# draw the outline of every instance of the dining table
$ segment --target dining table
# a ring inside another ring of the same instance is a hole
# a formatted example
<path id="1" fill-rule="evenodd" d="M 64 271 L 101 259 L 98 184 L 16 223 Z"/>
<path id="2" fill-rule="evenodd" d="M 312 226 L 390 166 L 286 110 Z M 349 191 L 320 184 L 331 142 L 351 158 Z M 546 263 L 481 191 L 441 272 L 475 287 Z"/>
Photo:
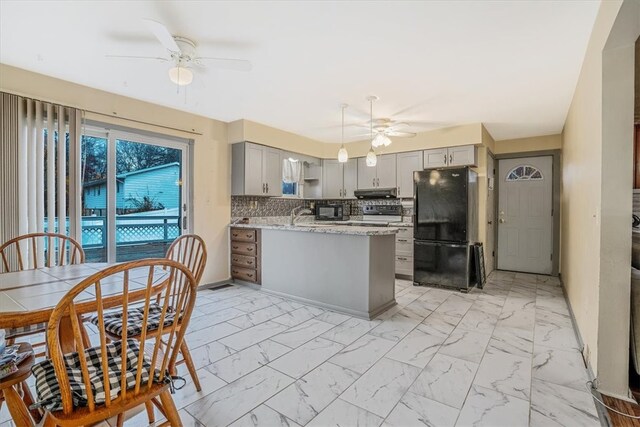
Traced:
<path id="1" fill-rule="evenodd" d="M 0 329 L 28 327 L 49 321 L 50 316 L 59 302 L 68 292 L 85 279 L 117 263 L 86 263 L 40 268 L 0 274 Z M 100 280 L 100 285 L 103 307 L 107 309 L 121 306 L 124 287 L 124 273 L 116 273 Z M 146 298 L 150 267 L 139 267 L 129 270 L 128 281 L 129 302 L 134 302 Z M 89 286 L 74 299 L 80 326 L 84 324 L 84 318 L 97 310 L 95 286 Z M 59 330 L 60 345 L 64 353 L 76 351 L 76 347 L 71 320 L 67 317 L 62 319 Z M 153 267 L 152 295 L 159 294 L 168 282 L 169 272 L 161 267 Z M 15 398 L 10 406 L 12 419 L 28 420 L 28 407 L 31 402 L 30 393 L 23 392 L 24 406 L 20 408 Z M 89 335 L 83 326 L 83 344 L 85 348 L 91 345 Z M 32 413 L 33 419 L 25 425 L 36 425 L 38 416 Z"/>
<path id="2" fill-rule="evenodd" d="M 84 263 L 40 268 L 0 274 L 0 329 L 27 327 L 48 321 L 53 310 L 62 298 L 77 284 L 96 273 L 118 263 Z M 124 273 L 118 273 L 102 279 L 100 282 L 103 306 L 108 309 L 121 305 L 124 286 Z M 139 267 L 129 271 L 129 282 L 128 287 L 130 302 L 144 298 L 149 274 L 149 267 Z M 75 297 L 77 316 L 85 316 L 97 310 L 95 287 L 90 286 Z M 67 325 L 60 324 L 60 344 L 64 352 L 76 351 L 70 319 Z M 170 273 L 160 267 L 154 267 L 152 287 L 154 295 L 161 291 Z"/>

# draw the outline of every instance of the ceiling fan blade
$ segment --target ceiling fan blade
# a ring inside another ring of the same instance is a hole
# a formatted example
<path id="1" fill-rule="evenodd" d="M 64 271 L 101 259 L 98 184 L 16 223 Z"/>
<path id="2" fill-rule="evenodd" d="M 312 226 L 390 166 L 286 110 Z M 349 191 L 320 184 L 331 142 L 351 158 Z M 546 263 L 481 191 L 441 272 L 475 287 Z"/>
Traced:
<path id="1" fill-rule="evenodd" d="M 180 52 L 181 50 L 174 39 L 173 36 L 166 27 L 162 24 L 156 21 L 149 19 L 143 19 L 149 29 L 166 49 L 173 52 Z"/>
<path id="2" fill-rule="evenodd" d="M 409 132 L 395 131 L 391 130 L 384 133 L 388 136 L 399 137 L 415 137 L 417 134 L 413 132 Z"/>
<path id="3" fill-rule="evenodd" d="M 203 57 L 198 57 L 193 60 L 199 65 L 203 65 L 210 66 L 216 68 L 247 72 L 252 70 L 252 63 L 247 60 L 227 58 Z"/>
<path id="4" fill-rule="evenodd" d="M 108 58 L 129 59 L 144 59 L 153 60 L 168 61 L 168 59 L 167 58 L 159 57 L 143 56 L 127 55 L 106 55 L 104 56 Z"/>
<path id="5" fill-rule="evenodd" d="M 392 122 L 388 128 L 389 129 L 393 130 L 397 128 L 405 127 L 409 127 L 410 125 L 409 123 L 405 122 Z"/>

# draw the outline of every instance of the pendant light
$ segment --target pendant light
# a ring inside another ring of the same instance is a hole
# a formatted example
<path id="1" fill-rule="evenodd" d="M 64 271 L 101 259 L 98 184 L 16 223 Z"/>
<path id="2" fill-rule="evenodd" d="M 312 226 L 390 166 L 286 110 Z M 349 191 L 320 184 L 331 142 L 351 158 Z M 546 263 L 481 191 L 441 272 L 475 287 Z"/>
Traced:
<path id="1" fill-rule="evenodd" d="M 344 119 L 345 109 L 349 106 L 346 104 L 341 104 L 342 114 L 342 133 L 341 140 L 342 144 L 338 152 L 338 160 L 340 163 L 344 163 L 348 161 L 348 153 L 344 145 Z"/>
<path id="2" fill-rule="evenodd" d="M 370 102 L 370 135 L 372 144 L 366 156 L 366 165 L 369 167 L 375 167 L 377 163 L 377 157 L 373 148 L 373 116 L 372 109 L 373 101 L 379 99 L 375 96 L 369 96 L 368 99 Z"/>

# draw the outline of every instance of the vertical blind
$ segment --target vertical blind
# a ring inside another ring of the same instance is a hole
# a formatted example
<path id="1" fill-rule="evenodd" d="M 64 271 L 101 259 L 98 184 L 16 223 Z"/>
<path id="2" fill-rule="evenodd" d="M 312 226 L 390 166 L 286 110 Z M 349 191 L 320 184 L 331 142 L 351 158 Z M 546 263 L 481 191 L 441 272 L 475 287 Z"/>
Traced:
<path id="1" fill-rule="evenodd" d="M 81 217 L 80 146 L 82 114 L 81 110 L 8 94 L 2 92 L 2 156 L 0 163 L 3 173 L 0 192 L 2 206 L 0 214 L 4 218 L 0 235 L 2 242 L 22 234 L 47 231 L 68 235 L 81 242 Z M 44 245 L 40 243 L 38 257 L 41 261 L 44 256 Z M 17 188 L 16 196 L 11 189 Z"/>

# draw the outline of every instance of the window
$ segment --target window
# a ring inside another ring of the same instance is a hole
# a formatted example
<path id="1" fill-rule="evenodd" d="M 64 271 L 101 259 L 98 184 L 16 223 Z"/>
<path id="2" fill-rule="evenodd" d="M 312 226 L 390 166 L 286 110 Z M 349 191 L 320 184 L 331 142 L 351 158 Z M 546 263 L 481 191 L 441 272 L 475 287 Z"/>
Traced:
<path id="1" fill-rule="evenodd" d="M 507 175 L 506 180 L 507 182 L 514 181 L 522 181 L 543 180 L 544 178 L 540 170 L 539 170 L 533 166 L 527 165 L 521 165 L 511 169 Z"/>
<path id="2" fill-rule="evenodd" d="M 282 190 L 283 196 L 298 197 L 298 183 L 289 183 L 283 182 L 282 185 Z"/>

